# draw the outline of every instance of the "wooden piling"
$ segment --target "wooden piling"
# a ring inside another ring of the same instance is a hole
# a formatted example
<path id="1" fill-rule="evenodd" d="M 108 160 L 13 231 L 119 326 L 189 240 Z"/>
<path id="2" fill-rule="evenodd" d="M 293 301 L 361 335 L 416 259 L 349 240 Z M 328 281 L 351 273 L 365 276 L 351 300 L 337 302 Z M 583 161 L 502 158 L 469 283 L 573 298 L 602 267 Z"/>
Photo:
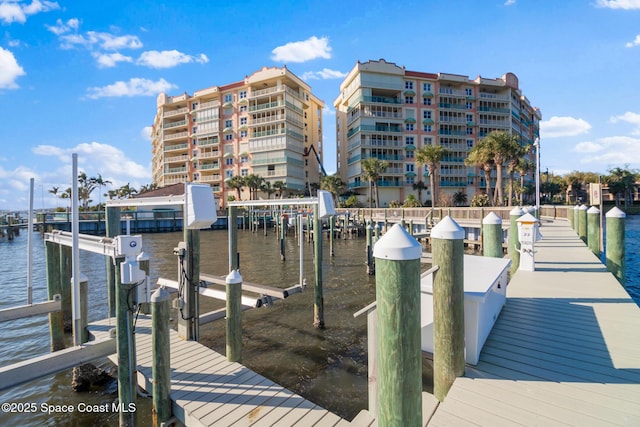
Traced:
<path id="1" fill-rule="evenodd" d="M 578 234 L 580 238 L 583 242 L 587 243 L 587 212 L 588 208 L 584 205 L 581 205 L 578 210 Z"/>
<path id="2" fill-rule="evenodd" d="M 375 246 L 374 255 L 378 272 L 376 276 L 378 383 L 378 425 L 383 426 L 422 426 L 422 371 L 420 313 L 420 261 L 422 250 L 421 245 L 399 224 L 395 224 L 380 240 Z"/>
<path id="3" fill-rule="evenodd" d="M 594 206 L 591 206 L 587 211 L 587 244 L 590 250 L 599 258 L 600 256 L 600 210 Z"/>
<path id="4" fill-rule="evenodd" d="M 280 218 L 280 242 L 279 240 L 280 246 L 280 255 L 281 261 L 285 261 L 286 259 L 285 248 L 286 250 L 286 232 L 287 222 L 286 224 L 287 219 L 285 215 L 281 215 Z"/>
<path id="5" fill-rule="evenodd" d="M 144 287 L 145 285 L 145 290 L 150 288 L 149 279 L 150 266 L 150 262 L 149 258 L 145 252 L 141 252 L 136 259 L 138 262 L 140 270 L 144 271 L 145 275 L 145 280 Z M 140 304 L 140 312 L 144 314 L 151 314 L 150 300 L 144 302 L 136 301 L 136 303 Z"/>
<path id="6" fill-rule="evenodd" d="M 198 304 L 199 291 L 198 293 L 200 270 L 200 230 L 184 228 L 184 237 L 186 245 L 186 251 L 184 259 L 181 262 L 181 274 L 183 275 L 184 285 L 182 295 L 184 303 L 178 319 L 178 334 L 182 339 L 198 341 L 199 333 Z"/>
<path id="7" fill-rule="evenodd" d="M 373 253 L 373 228 L 370 222 L 366 227 L 366 264 L 367 268 L 366 270 L 368 275 L 374 275 L 375 271 Z"/>
<path id="8" fill-rule="evenodd" d="M 85 343 L 89 341 L 89 335 L 87 327 L 88 325 L 88 279 L 85 274 L 80 274 L 79 284 L 80 296 L 80 342 L 81 344 Z"/>
<path id="9" fill-rule="evenodd" d="M 123 258 L 116 258 L 115 272 L 116 322 L 117 348 L 118 370 L 118 399 L 120 404 L 119 421 L 120 427 L 131 426 L 135 426 L 135 413 L 127 410 L 131 404 L 135 405 L 136 399 L 136 387 L 135 368 L 133 360 L 134 338 L 132 333 L 133 325 L 133 318 L 132 314 L 133 304 L 132 285 L 121 283 L 120 265 L 123 261 Z"/>
<path id="10" fill-rule="evenodd" d="M 170 358 L 170 293 L 163 288 L 158 288 L 152 295 L 150 300 L 152 319 L 152 388 L 153 408 L 152 413 L 154 426 L 159 427 L 170 418 L 172 413 L 170 395 L 171 381 Z"/>
<path id="11" fill-rule="evenodd" d="M 267 222 L 267 215 L 265 212 L 263 215 L 263 228 L 264 236 L 266 236 L 268 235 Z"/>
<path id="12" fill-rule="evenodd" d="M 433 357 L 434 385 L 434 395 L 440 402 L 444 400 L 455 378 L 464 374 L 465 363 L 464 354 L 465 346 L 464 313 L 464 265 L 463 261 L 464 249 L 463 241 L 464 237 L 464 231 L 451 217 L 446 216 L 432 229 L 431 236 L 433 255 L 433 265 L 440 266 L 433 279 L 434 331 L 434 353 Z"/>
<path id="13" fill-rule="evenodd" d="M 237 227 L 233 225 L 237 223 L 237 206 L 229 206 L 228 238 L 229 252 L 229 271 L 239 270 L 238 260 L 237 237 L 238 232 Z"/>
<path id="14" fill-rule="evenodd" d="M 60 257 L 60 278 L 62 289 L 61 298 L 62 310 L 63 316 L 64 328 L 65 332 L 71 332 L 73 323 L 72 306 L 71 286 L 72 268 L 72 248 L 69 246 L 59 245 Z"/>
<path id="15" fill-rule="evenodd" d="M 226 278 L 226 349 L 227 361 L 232 362 L 242 362 L 242 310 L 241 306 L 242 290 L 242 283 L 243 279 L 238 270 L 233 270 Z"/>
<path id="16" fill-rule="evenodd" d="M 115 317 L 116 313 L 115 292 L 115 260 L 111 257 L 106 257 L 106 277 L 107 285 L 108 307 L 108 313 L 109 317 Z M 107 207 L 105 215 L 106 229 L 106 237 L 113 238 L 121 234 L 120 207 Z"/>
<path id="17" fill-rule="evenodd" d="M 607 270 L 613 274 L 622 285 L 625 285 L 625 230 L 626 214 L 621 209 L 614 207 L 606 213 L 606 250 L 605 248 Z"/>
<path id="18" fill-rule="evenodd" d="M 573 209 L 573 213 L 574 219 L 573 224 L 573 228 L 577 235 L 579 232 L 579 211 L 580 205 L 576 205 Z"/>
<path id="19" fill-rule="evenodd" d="M 319 209 L 318 204 L 315 204 L 313 210 L 313 219 L 314 255 L 314 321 L 313 326 L 317 329 L 324 329 L 325 325 L 324 320 L 323 280 L 322 271 L 322 263 L 323 259 L 322 254 L 322 234 L 321 221 L 319 215 Z"/>
<path id="20" fill-rule="evenodd" d="M 517 219 L 521 217 L 525 212 L 519 207 L 515 207 L 510 212 L 510 224 L 508 234 L 508 255 L 511 260 L 510 273 L 512 278 L 516 272 L 520 262 L 520 244 L 518 236 L 518 232 Z"/>
<path id="21" fill-rule="evenodd" d="M 482 220 L 483 244 L 483 256 L 490 257 L 503 258 L 502 242 L 503 243 L 502 219 L 492 211 Z"/>
<path id="22" fill-rule="evenodd" d="M 335 217 L 333 214 L 329 219 L 329 223 L 330 227 L 329 234 L 330 255 L 331 257 L 335 256 L 334 247 L 334 241 L 335 235 L 334 237 L 335 231 Z"/>
<path id="23" fill-rule="evenodd" d="M 48 296 L 48 300 L 53 300 L 55 295 L 61 295 L 62 289 L 60 274 L 60 252 L 58 248 L 58 244 L 49 241 L 45 241 L 46 273 Z M 58 311 L 49 313 L 49 320 L 51 344 L 51 351 L 57 351 L 65 348 L 64 337 L 64 328 L 63 315 L 62 311 Z"/>

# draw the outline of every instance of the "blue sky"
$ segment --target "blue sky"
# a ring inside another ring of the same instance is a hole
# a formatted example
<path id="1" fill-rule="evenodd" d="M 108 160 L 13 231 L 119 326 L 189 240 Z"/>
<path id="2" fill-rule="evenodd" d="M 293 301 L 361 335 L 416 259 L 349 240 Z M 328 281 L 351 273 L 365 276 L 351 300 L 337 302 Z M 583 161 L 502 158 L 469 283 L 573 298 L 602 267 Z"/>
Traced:
<path id="1" fill-rule="evenodd" d="M 116 187 L 129 183 L 136 187 L 151 182 L 151 145 L 145 129 L 153 122 L 157 92 L 173 95 L 237 81 L 264 66 L 286 66 L 311 85 L 315 94 L 325 101 L 324 126 L 325 166 L 330 173 L 335 171 L 335 113 L 332 108 L 343 77 L 359 61 L 383 58 L 414 71 L 451 73 L 494 78 L 510 71 L 518 75 L 521 88 L 532 104 L 542 109 L 541 169 L 561 174 L 574 170 L 602 172 L 616 166 L 640 169 L 640 0 L 495 0 L 349 1 L 163 1 L 0 0 L 0 209 L 26 209 L 29 178 L 35 178 L 35 208 L 64 205 L 47 191 L 55 185 L 66 189 L 71 183 L 71 153 L 79 153 L 79 168 L 92 177 L 99 173 Z"/>

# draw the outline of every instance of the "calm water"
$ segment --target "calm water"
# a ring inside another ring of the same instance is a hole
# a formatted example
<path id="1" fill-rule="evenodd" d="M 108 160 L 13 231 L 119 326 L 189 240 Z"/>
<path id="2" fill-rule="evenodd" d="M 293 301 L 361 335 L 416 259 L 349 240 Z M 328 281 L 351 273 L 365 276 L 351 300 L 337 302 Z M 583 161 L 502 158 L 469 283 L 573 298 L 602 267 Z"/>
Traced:
<path id="1" fill-rule="evenodd" d="M 367 390 L 366 317 L 354 319 L 352 314 L 375 299 L 375 279 L 365 274 L 364 239 L 335 240 L 335 257 L 328 257 L 328 243 L 325 239 L 323 265 L 326 330 L 320 331 L 313 328 L 313 293 L 311 287 L 305 292 L 275 303 L 272 307 L 251 310 L 243 312 L 243 363 L 265 376 L 346 418 L 351 418 L 367 405 Z M 267 237 L 240 230 L 238 246 L 241 257 L 241 270 L 244 280 L 279 287 L 288 287 L 298 282 L 298 241 L 291 235 L 287 240 L 287 261 L 280 262 L 278 239 L 272 231 Z M 29 402 L 53 404 L 109 404 L 117 398 L 115 382 L 105 392 L 75 393 L 71 390 L 71 374 L 69 370 L 0 393 L 0 402 Z M 48 323 L 46 315 L 2 323 L 0 330 L 0 367 L 49 352 Z M 0 309 L 26 303 L 26 231 L 12 242 L 0 239 L 0 284 L 3 290 Z M 172 250 L 182 238 L 182 233 L 144 234 L 143 241 L 144 249 L 150 256 L 152 281 L 159 277 L 177 279 L 177 261 Z M 0 412 L 0 425 L 42 426 L 75 425 L 118 425 L 117 414 L 81 414 L 49 416 L 45 414 L 9 415 Z M 89 321 L 107 317 L 104 259 L 100 255 L 81 253 L 82 271 L 90 280 Z M 227 231 L 201 232 L 201 272 L 220 275 L 228 273 Z M 640 304 L 640 216 L 629 216 L 626 230 L 627 279 L 629 292 Z M 34 301 L 46 300 L 44 252 L 41 238 L 37 235 L 34 251 Z M 223 320 L 201 326 L 201 342 L 221 353 L 225 353 L 225 333 Z M 138 398 L 138 425 L 149 425 L 151 405 L 149 399 Z M 312 246 L 305 243 L 304 269 L 307 282 L 313 284 Z M 225 303 L 202 297 L 202 313 L 221 307 Z M 102 361 L 99 366 L 108 367 L 110 362 Z"/>

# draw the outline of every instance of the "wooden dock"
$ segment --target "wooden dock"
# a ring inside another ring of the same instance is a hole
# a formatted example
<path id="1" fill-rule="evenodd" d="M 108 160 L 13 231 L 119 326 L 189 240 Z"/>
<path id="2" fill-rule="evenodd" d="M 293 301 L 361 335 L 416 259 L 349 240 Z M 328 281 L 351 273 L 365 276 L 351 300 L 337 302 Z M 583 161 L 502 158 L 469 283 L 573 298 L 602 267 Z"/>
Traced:
<path id="1" fill-rule="evenodd" d="M 179 338 L 176 331 L 171 330 L 171 395 L 173 415 L 186 426 L 249 426 L 336 426 L 349 425 L 349 422 L 273 382 L 238 363 L 227 362 L 226 357 L 194 341 L 185 341 Z M 151 365 L 152 361 L 151 338 L 151 317 L 140 315 L 136 325 L 136 340 L 138 375 L 138 384 L 147 391 L 151 391 Z M 115 321 L 106 319 L 89 325 L 90 333 L 98 340 L 106 338 L 110 329 L 114 327 Z"/>
<path id="2" fill-rule="evenodd" d="M 467 366 L 465 376 L 456 380 L 444 402 L 440 404 L 429 422 L 429 426 L 511 426 L 515 425 L 538 426 L 570 425 L 581 426 L 640 426 L 640 309 L 614 277 L 586 247 L 565 220 L 543 221 L 541 229 L 544 239 L 536 243 L 536 272 L 517 271 L 508 286 L 507 301 L 483 349 L 477 366 Z"/>

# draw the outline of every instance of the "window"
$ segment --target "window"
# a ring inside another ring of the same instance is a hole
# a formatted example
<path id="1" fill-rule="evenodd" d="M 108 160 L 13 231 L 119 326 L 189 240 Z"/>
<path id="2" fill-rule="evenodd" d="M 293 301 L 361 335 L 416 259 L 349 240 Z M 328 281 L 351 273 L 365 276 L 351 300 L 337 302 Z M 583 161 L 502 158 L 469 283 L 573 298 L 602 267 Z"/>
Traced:
<path id="1" fill-rule="evenodd" d="M 474 140 L 472 139 L 467 139 L 466 142 L 466 144 L 468 148 L 472 148 L 474 144 Z"/>
<path id="2" fill-rule="evenodd" d="M 227 94 L 225 95 L 224 96 L 224 100 L 225 104 L 227 102 L 233 102 L 233 94 Z"/>
<path id="3" fill-rule="evenodd" d="M 473 89 L 471 88 L 465 88 L 465 92 L 466 96 L 473 96 Z"/>
<path id="4" fill-rule="evenodd" d="M 423 119 L 432 119 L 432 111 L 430 110 L 423 110 Z"/>
<path id="5" fill-rule="evenodd" d="M 412 137 L 406 137 L 405 142 L 406 140 L 406 145 L 414 145 L 414 141 L 415 141 L 414 137 L 410 136 Z"/>
<path id="6" fill-rule="evenodd" d="M 233 139 L 233 134 L 230 133 L 225 135 L 225 140 L 228 141 L 232 141 Z"/>
<path id="7" fill-rule="evenodd" d="M 473 115 L 471 114 L 466 114 L 466 121 L 469 122 L 473 122 Z"/>
<path id="8" fill-rule="evenodd" d="M 427 106 L 431 106 L 432 105 L 432 101 L 431 98 L 423 98 L 423 105 Z"/>
<path id="9" fill-rule="evenodd" d="M 242 91 L 240 92 L 239 93 L 239 99 L 245 99 L 247 97 L 247 93 L 246 91 Z"/>
<path id="10" fill-rule="evenodd" d="M 197 145 L 197 138 L 193 138 L 192 143 L 194 146 Z"/>
<path id="11" fill-rule="evenodd" d="M 248 162 L 248 156 L 242 156 L 241 159 L 241 163 L 244 164 Z"/>
<path id="12" fill-rule="evenodd" d="M 407 123 L 406 126 L 406 131 L 413 131 L 414 129 L 414 124 L 410 123 Z"/>
<path id="13" fill-rule="evenodd" d="M 431 83 L 423 83 L 423 92 L 431 92 Z"/>
<path id="14" fill-rule="evenodd" d="M 405 103 L 408 104 L 413 104 L 414 102 L 414 97 L 412 96 L 406 96 L 405 99 Z"/>
<path id="15" fill-rule="evenodd" d="M 406 172 L 414 172 L 414 164 L 406 164 L 405 167 Z"/>
<path id="16" fill-rule="evenodd" d="M 247 117 L 241 117 L 240 120 L 240 125 L 246 125 L 247 123 Z"/>
<path id="17" fill-rule="evenodd" d="M 412 150 L 406 152 L 405 157 L 408 159 L 413 159 L 414 157 L 414 151 Z"/>
<path id="18" fill-rule="evenodd" d="M 231 120 L 225 120 L 225 124 L 224 127 L 227 128 L 233 127 L 233 121 Z"/>
<path id="19" fill-rule="evenodd" d="M 242 130 L 244 131 L 240 131 L 240 138 L 244 138 L 248 137 L 248 131 L 246 130 Z"/>
<path id="20" fill-rule="evenodd" d="M 432 132 L 432 125 L 423 125 L 423 131 L 428 132 Z"/>
<path id="21" fill-rule="evenodd" d="M 473 109 L 473 102 L 466 102 L 466 109 Z"/>
<path id="22" fill-rule="evenodd" d="M 432 145 L 433 141 L 432 137 L 424 137 L 423 140 L 423 145 Z"/>
<path id="23" fill-rule="evenodd" d="M 242 112 L 246 112 L 248 108 L 248 106 L 246 105 L 242 105 L 239 107 L 239 111 Z"/>
<path id="24" fill-rule="evenodd" d="M 198 152 L 197 150 L 193 150 L 192 155 L 194 156 L 192 157 L 197 157 Z"/>
<path id="25" fill-rule="evenodd" d="M 226 158 L 225 160 L 225 164 L 228 165 L 233 165 L 234 161 L 234 160 L 231 156 L 230 158 Z"/>
<path id="26" fill-rule="evenodd" d="M 241 176 L 247 176 L 249 171 L 248 169 L 241 169 Z"/>
<path id="27" fill-rule="evenodd" d="M 197 109 L 198 105 L 198 104 L 199 103 L 196 102 L 192 103 L 192 110 L 193 110 Z"/>
<path id="28" fill-rule="evenodd" d="M 225 176 L 226 178 L 230 178 L 233 177 L 233 172 L 232 170 L 229 170 L 225 171 Z"/>
<path id="29" fill-rule="evenodd" d="M 413 185 L 414 183 L 414 177 L 406 177 L 405 180 L 406 185 Z"/>
<path id="30" fill-rule="evenodd" d="M 473 128 L 471 127 L 467 128 L 466 129 L 466 135 L 473 135 Z"/>
<path id="31" fill-rule="evenodd" d="M 405 89 L 410 90 L 414 89 L 413 88 L 413 82 L 411 81 L 406 81 L 405 84 Z"/>

